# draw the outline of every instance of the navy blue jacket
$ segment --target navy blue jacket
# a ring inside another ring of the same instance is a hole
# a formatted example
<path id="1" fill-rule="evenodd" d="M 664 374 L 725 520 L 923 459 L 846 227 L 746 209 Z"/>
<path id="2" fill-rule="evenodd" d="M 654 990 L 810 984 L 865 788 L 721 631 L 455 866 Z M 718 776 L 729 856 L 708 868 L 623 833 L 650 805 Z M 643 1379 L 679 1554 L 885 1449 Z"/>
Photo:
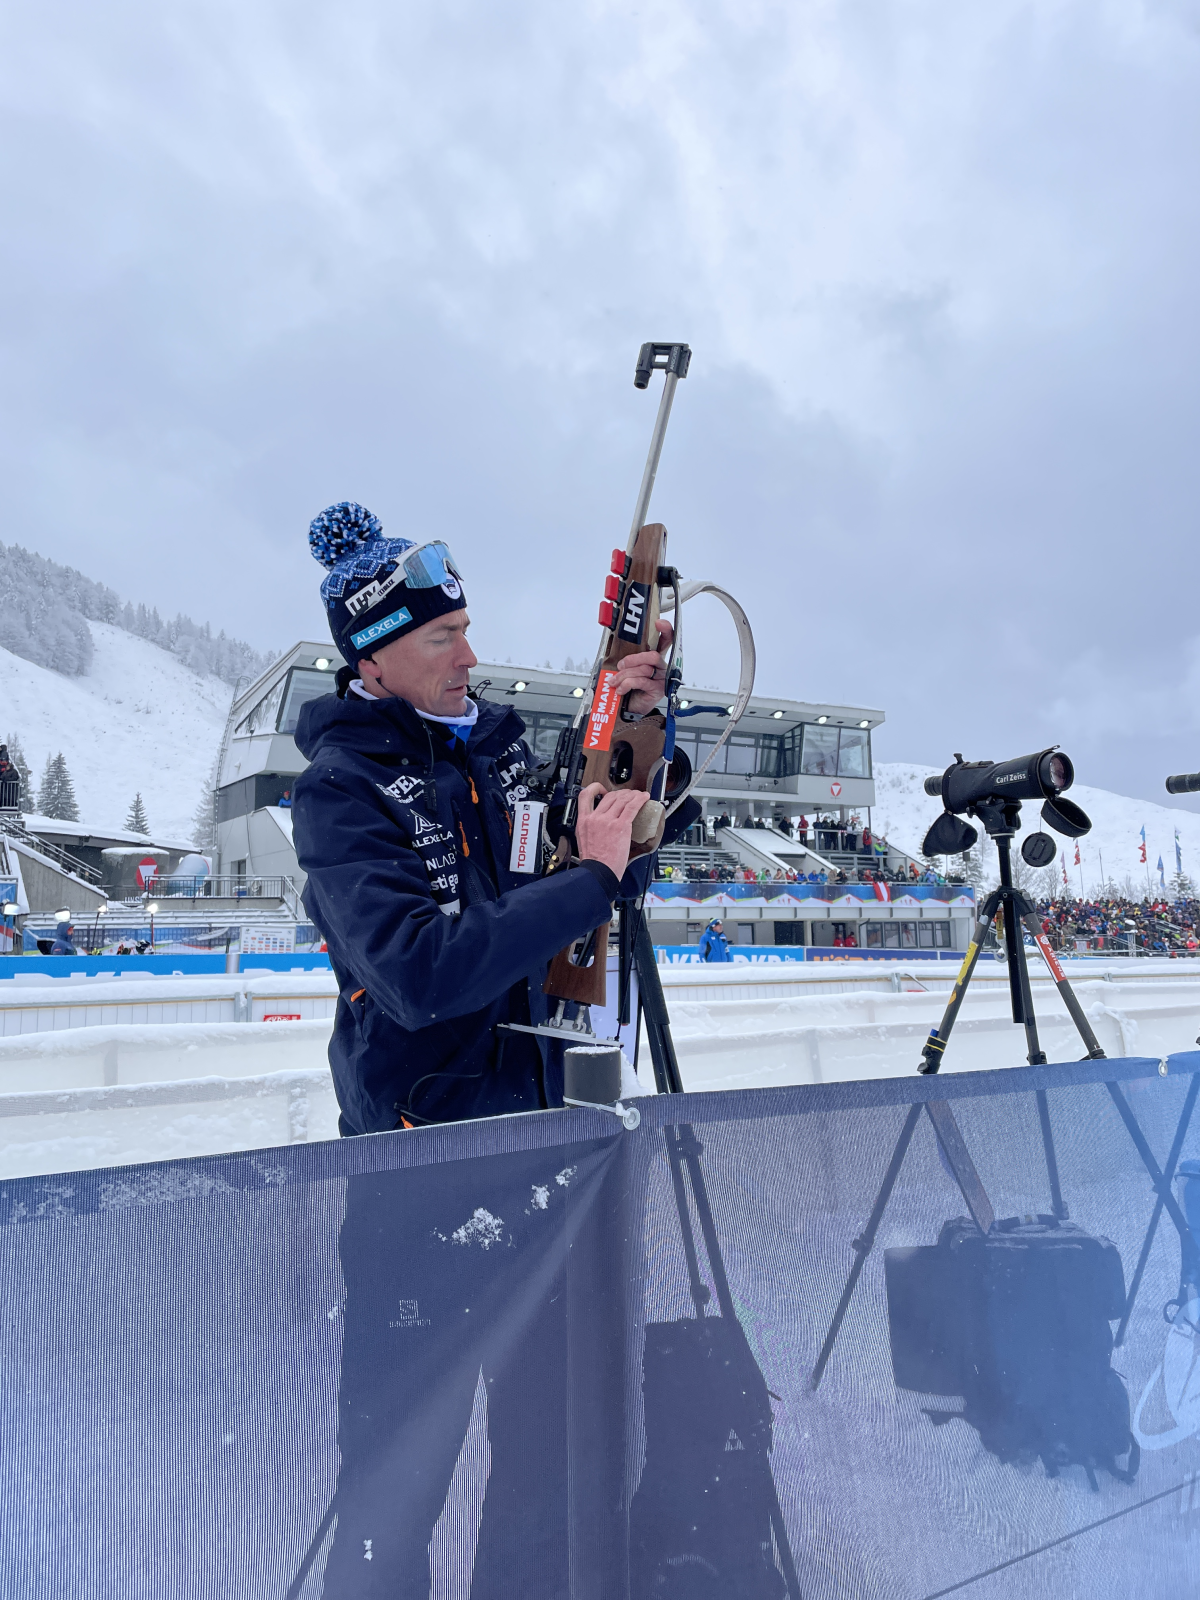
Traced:
<path id="1" fill-rule="evenodd" d="M 345 1133 L 370 1132 L 561 1105 L 561 1077 L 534 1036 L 495 1030 L 499 1021 L 538 1022 L 547 1016 L 542 988 L 547 962 L 558 950 L 609 919 L 618 880 L 600 863 L 542 880 L 508 871 L 513 806 L 525 793 L 519 773 L 531 760 L 520 719 L 511 708 L 483 701 L 466 747 L 401 699 L 367 700 L 351 695 L 310 700 L 301 710 L 295 741 L 310 762 L 293 789 L 294 839 L 300 866 L 308 874 L 303 903 L 327 943 L 340 991 L 329 1055 Z"/>

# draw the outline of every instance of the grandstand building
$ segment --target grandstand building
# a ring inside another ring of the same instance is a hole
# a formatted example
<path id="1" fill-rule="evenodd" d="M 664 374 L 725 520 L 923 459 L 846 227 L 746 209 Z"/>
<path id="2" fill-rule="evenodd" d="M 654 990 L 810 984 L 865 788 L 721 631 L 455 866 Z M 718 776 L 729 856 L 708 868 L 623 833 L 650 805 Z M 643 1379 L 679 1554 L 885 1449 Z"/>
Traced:
<path id="1" fill-rule="evenodd" d="M 755 870 L 828 880 L 751 896 L 748 885 L 669 885 L 649 896 L 648 907 L 656 943 L 692 943 L 710 915 L 720 913 L 739 943 L 835 945 L 852 937 L 857 946 L 918 950 L 964 948 L 971 915 L 969 891 L 960 907 L 915 889 L 883 898 L 859 883 L 840 897 L 833 893 L 839 869 L 854 880 L 863 867 L 903 870 L 911 859 L 900 850 L 863 844 L 874 798 L 871 734 L 886 718 L 877 708 L 817 703 L 759 694 L 695 790 L 705 817 L 683 842 L 660 853 L 664 868 Z M 217 875 L 235 879 L 288 878 L 299 888 L 303 882 L 292 842 L 290 804 L 292 785 L 305 764 L 292 737 L 304 702 L 331 691 L 341 660 L 329 645 L 300 641 L 234 701 L 222 745 L 217 802 Z M 586 674 L 481 661 L 470 678 L 486 699 L 512 704 L 523 718 L 537 759 L 547 759 L 587 690 Z M 684 690 L 678 743 L 698 769 L 724 728 L 733 694 L 691 687 Z"/>

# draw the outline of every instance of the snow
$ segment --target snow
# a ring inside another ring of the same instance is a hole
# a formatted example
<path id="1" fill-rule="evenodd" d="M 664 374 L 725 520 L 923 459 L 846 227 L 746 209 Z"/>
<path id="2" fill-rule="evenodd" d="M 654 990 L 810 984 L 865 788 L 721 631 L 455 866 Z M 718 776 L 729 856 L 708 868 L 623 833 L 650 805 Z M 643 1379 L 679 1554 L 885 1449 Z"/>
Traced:
<path id="1" fill-rule="evenodd" d="M 0 739 L 10 732 L 18 735 L 37 782 L 48 757 L 62 751 L 72 778 L 81 816 L 119 830 L 135 793 L 141 792 L 154 836 L 189 840 L 193 835 L 192 820 L 218 749 L 231 696 L 230 687 L 218 678 L 198 675 L 165 650 L 109 625 L 91 622 L 95 651 L 91 672 L 80 678 L 66 677 L 0 649 Z"/>
<path id="2" fill-rule="evenodd" d="M 1079 842 L 1084 893 L 1091 895 L 1101 883 L 1101 855 L 1104 877 L 1117 883 L 1131 899 L 1146 892 L 1148 867 L 1152 891 L 1160 892 L 1156 863 L 1161 855 L 1167 885 L 1175 871 L 1174 830 L 1179 829 L 1184 871 L 1200 883 L 1200 815 L 1165 804 L 1157 804 L 1076 783 L 1066 794 L 1088 814 L 1094 826 Z M 902 763 L 877 763 L 875 770 L 876 804 L 872 811 L 872 825 L 894 845 L 918 857 L 925 832 L 943 808 L 939 799 L 924 795 L 923 779 L 941 769 Z M 1065 859 L 1073 895 L 1080 894 L 1080 868 L 1074 866 L 1075 842 L 1051 832 L 1060 850 L 1052 866 L 1061 889 L 1061 864 Z M 1041 829 L 1039 804 L 1026 801 L 1023 808 L 1024 833 Z M 980 830 L 986 871 L 993 882 L 996 877 L 996 851 Z M 1146 827 L 1147 866 L 1140 863 L 1140 828 Z"/>

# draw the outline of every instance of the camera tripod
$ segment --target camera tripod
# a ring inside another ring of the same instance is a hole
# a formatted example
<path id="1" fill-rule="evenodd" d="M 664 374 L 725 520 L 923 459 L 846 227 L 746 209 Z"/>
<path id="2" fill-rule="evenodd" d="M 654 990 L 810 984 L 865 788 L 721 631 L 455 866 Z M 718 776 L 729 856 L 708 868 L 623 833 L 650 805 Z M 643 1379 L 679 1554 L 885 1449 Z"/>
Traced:
<path id="1" fill-rule="evenodd" d="M 1011 883 L 1011 842 L 1020 818 L 1019 800 L 978 803 L 973 809 L 998 847 L 1001 883 L 985 901 L 941 1023 L 931 1033 L 922 1053 L 921 1074 L 936 1074 L 986 935 L 1006 907 L 1003 923 L 1014 1022 L 1025 1026 L 1030 1066 L 1046 1064 L 1038 1038 L 1021 927 L 1028 930 L 1047 965 L 1086 1048 L 1086 1061 L 1107 1059 L 1037 919 L 1032 901 Z M 976 1226 L 986 1235 L 995 1221 L 994 1212 L 949 1102 L 931 1100 L 910 1105 L 866 1225 L 852 1244 L 855 1257 L 809 1382 L 813 1391 L 819 1386 L 867 1259 L 872 1252 L 889 1201 L 924 1109 L 935 1129 L 942 1152 Z M 1161 1169 L 1120 1085 L 1109 1080 L 1104 1084 L 1158 1195 L 1114 1342 L 1122 1344 L 1149 1257 L 1157 1226 L 1164 1209 L 1178 1231 L 1186 1265 L 1200 1260 L 1200 1249 L 1170 1186 L 1200 1089 L 1199 1073 L 1189 1087 L 1167 1164 Z M 1062 1194 L 1047 1093 L 1040 1087 L 1035 1092 L 1053 1216 L 1063 1222 L 1070 1214 Z"/>
<path id="2" fill-rule="evenodd" d="M 1039 1043 L 1021 926 L 1029 932 L 1042 956 L 1084 1044 L 1087 1059 L 1103 1059 L 1105 1055 L 1037 919 L 1033 902 L 1012 883 L 1011 842 L 1019 824 L 1020 802 L 1014 799 L 978 803 L 973 809 L 996 844 L 999 859 L 1000 885 L 984 901 L 976 927 L 940 1024 L 932 1030 L 922 1052 L 921 1074 L 937 1074 L 947 1043 L 977 963 L 981 946 L 1000 915 L 1007 956 L 1013 1022 L 1025 1027 L 1028 1064 L 1043 1065 L 1048 1060 Z M 1057 1178 L 1051 1186 L 1057 1192 Z"/>

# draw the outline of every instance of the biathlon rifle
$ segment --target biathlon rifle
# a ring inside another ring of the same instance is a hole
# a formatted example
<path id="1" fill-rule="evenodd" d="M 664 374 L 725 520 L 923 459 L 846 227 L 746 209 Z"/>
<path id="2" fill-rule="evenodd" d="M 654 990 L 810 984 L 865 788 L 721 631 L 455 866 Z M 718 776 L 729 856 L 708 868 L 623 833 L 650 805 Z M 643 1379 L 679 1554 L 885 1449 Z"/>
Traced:
<path id="1" fill-rule="evenodd" d="M 602 635 L 586 692 L 572 724 L 561 731 L 552 760 L 531 775 L 530 792 L 547 800 L 557 792 L 566 798 L 553 814 L 552 850 L 542 869 L 547 874 L 569 868 L 575 855 L 579 797 L 584 787 L 598 782 L 607 790 L 627 788 L 646 791 L 650 797 L 634 819 L 630 858 L 652 854 L 660 845 L 667 819 L 685 801 L 745 711 L 754 685 L 755 653 L 750 625 L 740 604 L 715 583 L 683 581 L 666 559 L 667 531 L 662 524 L 645 522 L 676 388 L 689 371 L 691 348 L 683 343 L 645 343 L 638 353 L 634 387 L 645 390 L 654 371 L 664 372 L 664 384 L 626 549 L 613 551 L 599 612 Z M 694 774 L 688 756 L 675 745 L 676 718 L 710 707 L 679 708 L 678 696 L 682 680 L 682 605 L 699 593 L 710 593 L 725 604 L 734 620 L 740 647 L 739 687 L 733 706 L 719 708 L 727 720 L 718 741 Z M 554 957 L 544 988 L 548 995 L 582 1004 L 605 1004 L 608 927 L 607 923 Z M 628 655 L 660 647 L 659 618 L 665 612 L 674 612 L 674 635 L 666 670 L 666 708 L 638 716 L 611 690 L 620 662 Z"/>

